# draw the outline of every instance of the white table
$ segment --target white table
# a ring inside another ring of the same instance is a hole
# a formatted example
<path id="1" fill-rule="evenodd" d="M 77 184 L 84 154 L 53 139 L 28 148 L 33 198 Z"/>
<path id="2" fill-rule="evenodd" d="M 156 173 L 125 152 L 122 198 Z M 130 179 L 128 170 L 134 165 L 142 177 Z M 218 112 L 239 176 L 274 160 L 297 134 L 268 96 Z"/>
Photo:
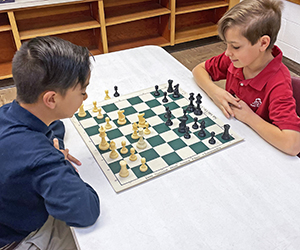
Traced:
<path id="1" fill-rule="evenodd" d="M 227 120 L 221 112 L 195 83 L 191 72 L 160 47 L 147 46 L 133 49 L 95 56 L 91 80 L 88 89 L 89 98 L 84 102 L 89 105 L 95 100 L 104 100 L 104 89 L 109 89 L 112 96 L 115 84 L 119 87 L 120 94 L 126 94 L 156 85 L 166 83 L 168 79 L 172 79 L 188 92 L 200 92 L 203 97 L 202 104 L 223 121 L 230 124 L 233 130 L 246 140 L 235 145 L 117 194 L 113 189 L 102 172 L 83 141 L 69 120 L 64 121 L 67 128 L 66 143 L 72 154 L 82 161 L 82 165 L 78 168 L 81 177 L 96 190 L 101 200 L 101 215 L 93 226 L 86 228 L 75 228 L 74 231 L 81 250 L 102 249 L 150 250 L 183 249 L 235 250 L 253 249 L 257 250 L 284 249 L 300 249 L 300 159 L 286 155 L 269 145 L 247 126 L 233 119 Z"/>

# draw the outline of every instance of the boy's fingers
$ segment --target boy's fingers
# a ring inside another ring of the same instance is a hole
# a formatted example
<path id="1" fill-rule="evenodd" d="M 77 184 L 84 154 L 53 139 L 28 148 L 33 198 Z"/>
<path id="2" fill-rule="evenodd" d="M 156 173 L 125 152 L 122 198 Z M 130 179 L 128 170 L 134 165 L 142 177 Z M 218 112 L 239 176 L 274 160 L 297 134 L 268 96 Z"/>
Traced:
<path id="1" fill-rule="evenodd" d="M 53 144 L 55 148 L 59 150 L 59 142 L 57 138 L 54 138 L 53 140 Z"/>
<path id="2" fill-rule="evenodd" d="M 74 163 L 79 166 L 81 165 L 81 163 L 78 159 L 73 156 L 69 154 L 68 153 L 68 157 L 67 155 L 69 161 L 73 162 Z"/>

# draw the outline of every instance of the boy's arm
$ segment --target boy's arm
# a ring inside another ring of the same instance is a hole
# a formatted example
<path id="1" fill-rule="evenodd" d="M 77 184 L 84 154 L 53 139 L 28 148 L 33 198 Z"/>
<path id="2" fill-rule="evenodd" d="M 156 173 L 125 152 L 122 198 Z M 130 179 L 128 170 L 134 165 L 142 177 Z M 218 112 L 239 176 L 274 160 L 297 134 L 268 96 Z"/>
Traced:
<path id="1" fill-rule="evenodd" d="M 262 138 L 275 147 L 287 154 L 296 156 L 300 151 L 300 133 L 296 131 L 292 130 L 281 130 L 276 126 L 266 121 L 254 112 L 251 109 L 245 102 L 241 100 L 240 102 L 241 108 L 231 107 L 234 113 L 236 118 L 249 126 L 259 134 Z"/>
<path id="2" fill-rule="evenodd" d="M 230 93 L 223 89 L 219 87 L 212 81 L 210 76 L 206 70 L 205 67 L 205 62 L 202 62 L 193 69 L 192 72 L 195 80 L 199 87 L 204 90 L 207 94 L 221 110 L 226 117 L 229 118 L 230 116 L 234 116 L 234 112 L 232 110 L 231 105 L 235 106 L 239 108 L 240 107 L 239 102 L 238 104 L 239 99 L 231 95 Z"/>

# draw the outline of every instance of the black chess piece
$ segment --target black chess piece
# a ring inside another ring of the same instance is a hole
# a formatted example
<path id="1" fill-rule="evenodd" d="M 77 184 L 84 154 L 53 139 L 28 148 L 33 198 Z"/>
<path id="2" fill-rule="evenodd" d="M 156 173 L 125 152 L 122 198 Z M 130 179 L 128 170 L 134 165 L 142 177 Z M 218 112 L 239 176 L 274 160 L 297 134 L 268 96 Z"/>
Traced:
<path id="1" fill-rule="evenodd" d="M 215 136 L 215 132 L 211 132 L 211 138 L 209 140 L 210 145 L 211 144 L 215 144 L 216 142 L 214 138 Z"/>
<path id="2" fill-rule="evenodd" d="M 165 106 L 165 108 L 166 114 L 165 112 L 164 117 L 167 118 L 168 117 L 168 113 L 170 113 L 171 112 L 169 108 L 169 106 Z"/>
<path id="3" fill-rule="evenodd" d="M 198 129 L 199 128 L 198 123 L 198 118 L 196 117 L 194 117 L 194 124 L 192 126 L 193 129 Z"/>
<path id="4" fill-rule="evenodd" d="M 175 98 L 179 98 L 180 97 L 179 88 L 179 84 L 177 84 L 174 86 L 174 90 L 173 97 Z"/>
<path id="5" fill-rule="evenodd" d="M 190 93 L 190 98 L 189 96 L 190 103 L 187 108 L 187 111 L 192 112 L 196 109 L 195 108 L 193 102 L 195 98 L 194 97 L 194 93 Z"/>
<path id="6" fill-rule="evenodd" d="M 162 102 L 166 103 L 167 102 L 168 102 L 167 96 L 167 92 L 164 92 L 164 99 L 163 97 Z"/>
<path id="7" fill-rule="evenodd" d="M 205 137 L 206 135 L 206 133 L 204 129 L 205 129 L 205 122 L 203 119 L 200 123 L 200 128 L 201 128 L 199 132 L 198 131 L 198 136 L 201 137 Z"/>
<path id="8" fill-rule="evenodd" d="M 114 92 L 114 97 L 117 97 L 121 95 L 118 93 L 118 87 L 116 86 L 114 86 L 115 94 Z"/>
<path id="9" fill-rule="evenodd" d="M 197 105 L 194 111 L 194 114 L 197 115 L 202 115 L 203 112 L 202 111 L 200 105 L 202 103 L 201 98 L 202 100 L 202 97 L 200 93 L 198 93 L 198 95 L 196 97 L 196 103 Z"/>
<path id="10" fill-rule="evenodd" d="M 155 89 L 154 96 L 159 96 L 160 94 L 160 92 L 158 90 L 159 86 L 157 85 L 155 85 Z"/>
<path id="11" fill-rule="evenodd" d="M 224 127 L 224 131 L 221 137 L 221 138 L 225 140 L 229 140 L 230 138 L 229 130 L 230 126 L 229 124 L 225 124 Z"/>
<path id="12" fill-rule="evenodd" d="M 173 82 L 173 80 L 169 79 L 168 82 L 169 85 L 168 86 L 167 92 L 170 93 L 172 93 L 174 91 L 172 86 Z"/>
<path id="13" fill-rule="evenodd" d="M 187 119 L 184 117 L 184 116 L 178 119 L 181 121 L 179 125 L 178 132 L 183 133 L 185 133 Z"/>
<path id="14" fill-rule="evenodd" d="M 190 139 L 191 137 L 191 136 L 189 132 L 189 128 L 190 127 L 186 126 L 184 137 L 186 139 Z"/>
<path id="15" fill-rule="evenodd" d="M 167 119 L 165 123 L 167 126 L 172 126 L 173 124 L 172 120 L 170 119 L 171 117 L 171 112 L 167 112 L 166 115 L 167 113 Z"/>

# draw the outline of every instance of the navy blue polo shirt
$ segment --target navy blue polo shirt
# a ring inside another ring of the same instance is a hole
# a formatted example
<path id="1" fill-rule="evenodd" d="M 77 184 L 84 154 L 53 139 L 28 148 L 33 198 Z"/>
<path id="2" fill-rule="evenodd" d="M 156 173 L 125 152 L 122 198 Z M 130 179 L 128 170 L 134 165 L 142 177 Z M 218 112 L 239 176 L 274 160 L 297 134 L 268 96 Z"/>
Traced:
<path id="1" fill-rule="evenodd" d="M 38 229 L 45 223 L 50 213 L 55 218 L 66 222 L 69 226 L 82 227 L 92 225 L 98 217 L 100 212 L 98 196 L 91 186 L 83 182 L 69 161 L 65 160 L 63 154 L 53 146 L 53 138 L 57 137 L 62 140 L 64 133 L 58 123 L 52 129 L 45 124 L 39 119 L 28 111 L 20 106 L 15 100 L 11 103 L 5 105 L 0 108 L 0 198 L 0 247 L 5 245 L 14 241 L 19 241 L 26 237 L 29 233 Z"/>

